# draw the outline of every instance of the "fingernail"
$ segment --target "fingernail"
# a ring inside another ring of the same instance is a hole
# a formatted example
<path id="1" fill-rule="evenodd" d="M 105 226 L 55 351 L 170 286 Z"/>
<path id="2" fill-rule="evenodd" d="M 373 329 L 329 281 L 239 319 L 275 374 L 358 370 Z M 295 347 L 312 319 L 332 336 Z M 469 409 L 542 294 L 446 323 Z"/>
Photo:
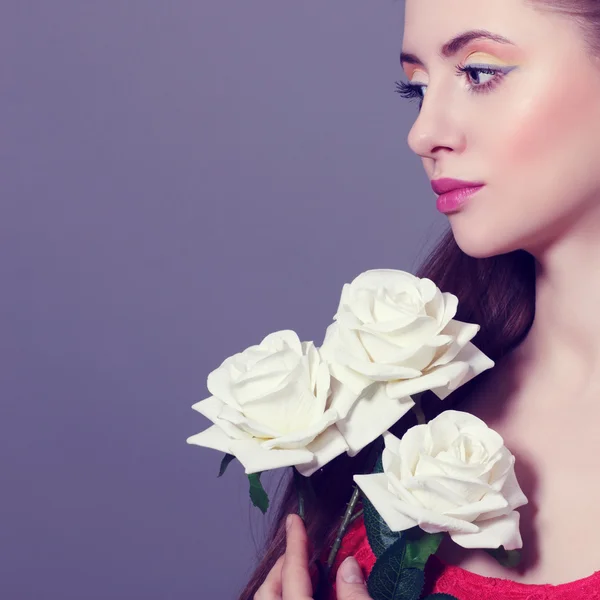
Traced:
<path id="1" fill-rule="evenodd" d="M 289 514 L 286 519 L 286 531 L 289 531 L 290 528 L 292 523 L 292 516 L 293 515 Z"/>
<path id="2" fill-rule="evenodd" d="M 348 556 L 342 563 L 340 567 L 342 579 L 347 583 L 364 583 L 364 579 L 362 573 L 362 571 L 358 563 L 354 557 Z"/>

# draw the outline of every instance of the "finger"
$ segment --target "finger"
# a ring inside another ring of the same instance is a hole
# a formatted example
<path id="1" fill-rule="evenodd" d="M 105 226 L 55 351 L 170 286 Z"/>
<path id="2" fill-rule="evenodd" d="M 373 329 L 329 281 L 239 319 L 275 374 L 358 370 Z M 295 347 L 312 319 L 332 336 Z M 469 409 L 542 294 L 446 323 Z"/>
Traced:
<path id="1" fill-rule="evenodd" d="M 370 600 L 371 598 L 368 593 L 363 574 L 360 566 L 354 557 L 350 556 L 344 560 L 338 569 L 336 576 L 336 592 L 337 600 Z"/>
<path id="2" fill-rule="evenodd" d="M 263 583 L 257 591 L 253 599 L 254 600 L 281 600 L 282 596 L 282 568 L 286 554 L 282 554 L 278 559 L 269 572 Z"/>
<path id="3" fill-rule="evenodd" d="M 308 541 L 304 523 L 298 515 L 290 513 L 286 536 L 286 547 L 285 558 L 282 570 L 282 600 L 312 600 L 312 586 L 308 566 Z"/>

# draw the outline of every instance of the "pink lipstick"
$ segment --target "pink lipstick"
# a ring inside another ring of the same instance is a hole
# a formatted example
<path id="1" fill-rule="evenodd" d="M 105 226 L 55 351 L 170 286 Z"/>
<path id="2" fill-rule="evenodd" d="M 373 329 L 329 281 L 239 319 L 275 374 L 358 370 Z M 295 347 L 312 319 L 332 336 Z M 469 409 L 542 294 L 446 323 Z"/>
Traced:
<path id="1" fill-rule="evenodd" d="M 473 182 L 448 178 L 443 178 L 430 181 L 434 193 L 438 194 L 436 205 L 438 210 L 443 213 L 453 212 L 462 206 L 470 196 L 474 194 L 485 185 L 483 182 Z"/>

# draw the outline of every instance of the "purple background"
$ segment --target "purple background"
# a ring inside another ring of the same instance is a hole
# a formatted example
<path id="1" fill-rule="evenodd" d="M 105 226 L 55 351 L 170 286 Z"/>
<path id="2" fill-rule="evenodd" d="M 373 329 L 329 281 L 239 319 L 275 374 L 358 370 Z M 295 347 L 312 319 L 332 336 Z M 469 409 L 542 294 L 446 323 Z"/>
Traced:
<path id="1" fill-rule="evenodd" d="M 1 466 L 0 598 L 30 600 L 234 598 L 249 576 L 266 519 L 250 503 L 242 467 L 235 461 L 221 480 L 216 478 L 221 454 L 185 444 L 186 438 L 210 424 L 190 406 L 207 395 L 206 376 L 228 356 L 262 340 L 271 331 L 290 328 L 319 345 L 335 311 L 343 283 L 370 268 L 413 269 L 447 223 L 435 210 L 434 197 L 419 161 L 406 146 L 406 135 L 418 109 L 394 93 L 394 81 L 399 78 L 403 4 L 389 0 L 227 0 L 45 1 L 3 0 L 0 23 L 2 203 L 0 269 L 3 284 L 0 296 L 0 446 Z M 267 476 L 268 487 L 282 473 Z"/>

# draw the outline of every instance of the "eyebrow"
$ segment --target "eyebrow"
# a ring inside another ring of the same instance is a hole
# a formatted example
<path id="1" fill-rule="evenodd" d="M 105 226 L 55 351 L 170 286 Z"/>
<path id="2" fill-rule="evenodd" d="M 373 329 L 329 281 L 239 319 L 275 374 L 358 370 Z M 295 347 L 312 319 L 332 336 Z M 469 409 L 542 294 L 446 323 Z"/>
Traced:
<path id="1" fill-rule="evenodd" d="M 512 41 L 503 36 L 491 32 L 486 30 L 471 30 L 460 34 L 450 40 L 441 47 L 439 55 L 443 58 L 448 58 L 453 56 L 469 43 L 475 40 L 485 39 L 505 44 L 515 45 Z M 402 52 L 400 55 L 400 62 L 422 66 L 424 66 L 423 61 L 414 54 Z"/>

